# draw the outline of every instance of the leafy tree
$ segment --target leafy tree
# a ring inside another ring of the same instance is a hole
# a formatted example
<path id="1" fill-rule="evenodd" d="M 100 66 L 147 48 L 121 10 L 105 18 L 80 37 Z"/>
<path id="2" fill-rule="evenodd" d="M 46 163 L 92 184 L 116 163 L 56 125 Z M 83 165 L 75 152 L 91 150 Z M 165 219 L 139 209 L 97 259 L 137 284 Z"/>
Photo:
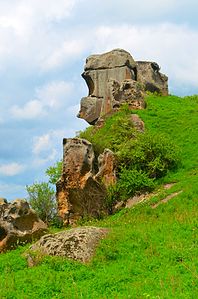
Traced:
<path id="1" fill-rule="evenodd" d="M 49 169 L 48 167 L 45 173 L 46 173 L 46 174 L 49 178 L 49 183 L 53 184 L 54 186 L 58 180 L 61 176 L 62 170 L 62 161 L 57 161 L 54 165 L 49 167 Z"/>
<path id="2" fill-rule="evenodd" d="M 45 182 L 40 182 L 42 183 L 35 183 L 32 185 L 26 186 L 26 189 L 28 193 L 29 198 L 29 202 L 32 208 L 36 211 L 38 215 L 44 222 L 49 223 L 53 219 L 56 214 L 56 207 L 55 192 L 53 188 L 51 187 L 49 183 Z"/>

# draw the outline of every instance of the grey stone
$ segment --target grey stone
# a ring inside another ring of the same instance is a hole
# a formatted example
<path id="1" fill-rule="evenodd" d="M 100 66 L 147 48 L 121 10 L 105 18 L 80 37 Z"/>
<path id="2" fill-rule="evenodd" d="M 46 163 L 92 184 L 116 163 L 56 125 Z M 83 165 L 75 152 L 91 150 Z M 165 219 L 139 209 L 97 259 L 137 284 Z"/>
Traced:
<path id="1" fill-rule="evenodd" d="M 106 236 L 108 232 L 108 229 L 95 227 L 83 227 L 79 228 L 75 228 L 70 230 L 64 231 L 54 234 L 49 234 L 42 237 L 38 242 L 31 246 L 30 250 L 27 256 L 29 262 L 29 266 L 33 266 L 36 262 L 34 262 L 35 255 L 31 255 L 31 251 L 37 254 L 42 255 L 59 256 L 64 257 L 85 263 L 90 261 L 94 254 L 97 246 L 100 240 Z"/>
<path id="2" fill-rule="evenodd" d="M 85 70 L 89 70 L 106 69 L 116 68 L 119 67 L 126 66 L 132 69 L 136 66 L 136 64 L 131 55 L 126 51 L 122 49 L 115 49 L 113 50 L 103 54 L 93 55 L 89 56 L 86 60 Z"/>
<path id="3" fill-rule="evenodd" d="M 4 204 L 0 204 L 0 252 L 12 249 L 16 247 L 20 244 L 24 244 L 40 237 L 47 232 L 47 225 L 43 221 L 39 219 L 34 210 L 30 209 L 28 202 L 22 199 L 18 199 L 10 203 L 5 202 Z"/>
<path id="4" fill-rule="evenodd" d="M 127 51 L 120 49 L 116 49 L 106 53 L 98 55 L 92 55 L 87 58 L 85 67 L 82 76 L 85 80 L 87 84 L 89 92 L 87 97 L 82 98 L 80 111 L 78 117 L 85 119 L 88 123 L 93 125 L 97 123 L 101 123 L 101 118 L 119 109 L 120 105 L 124 103 L 128 103 L 131 109 L 145 109 L 145 104 L 144 97 L 146 91 L 157 92 L 163 95 L 168 95 L 168 79 L 166 76 L 159 72 L 160 68 L 156 62 L 149 62 L 141 61 L 135 62 L 131 55 Z"/>
<path id="5" fill-rule="evenodd" d="M 137 61 L 137 81 L 143 84 L 144 86 L 145 91 L 155 92 L 159 93 L 163 95 L 168 95 L 168 77 L 165 75 L 159 72 L 160 68 L 158 64 L 154 62 L 141 61 Z"/>

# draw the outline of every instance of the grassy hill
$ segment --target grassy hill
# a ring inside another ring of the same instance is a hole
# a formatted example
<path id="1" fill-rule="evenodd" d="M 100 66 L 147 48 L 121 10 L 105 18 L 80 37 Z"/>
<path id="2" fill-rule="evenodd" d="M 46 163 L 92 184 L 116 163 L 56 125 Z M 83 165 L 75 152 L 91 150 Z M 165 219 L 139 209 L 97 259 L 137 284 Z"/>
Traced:
<path id="1" fill-rule="evenodd" d="M 0 299 L 26 299 L 47 298 L 51 299 L 80 298 L 139 298 L 198 298 L 198 166 L 198 96 L 181 98 L 174 96 L 163 97 L 149 96 L 147 100 L 147 110 L 136 111 L 144 121 L 147 129 L 152 133 L 166 133 L 180 149 L 181 162 L 178 169 L 169 171 L 167 175 L 159 180 L 155 193 L 150 199 L 143 202 L 130 209 L 125 209 L 100 221 L 89 221 L 83 224 L 107 227 L 111 229 L 108 238 L 102 241 L 92 262 L 86 265 L 58 258 L 45 258 L 40 264 L 33 268 L 28 268 L 25 259 L 21 254 L 26 250 L 28 246 L 0 255 Z M 180 192 L 179 194 L 165 203 L 160 202 L 168 196 L 176 192 Z M 169 189 L 164 189 L 163 184 L 176 183 Z M 155 209 L 151 207 L 157 203 L 161 203 Z"/>

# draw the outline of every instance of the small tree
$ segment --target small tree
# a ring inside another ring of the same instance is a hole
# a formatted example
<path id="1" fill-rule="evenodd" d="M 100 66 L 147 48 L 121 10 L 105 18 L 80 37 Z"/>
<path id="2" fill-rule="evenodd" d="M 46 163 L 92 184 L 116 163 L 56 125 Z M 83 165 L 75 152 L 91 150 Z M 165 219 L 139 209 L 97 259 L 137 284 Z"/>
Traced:
<path id="1" fill-rule="evenodd" d="M 32 208 L 36 211 L 38 215 L 44 222 L 49 223 L 54 217 L 56 213 L 56 206 L 55 193 L 54 189 L 49 185 L 51 184 L 44 182 L 40 182 L 42 183 L 35 183 L 32 185 L 26 186 L 26 189 L 28 193 L 29 197 L 29 202 Z"/>
<path id="2" fill-rule="evenodd" d="M 49 183 L 53 184 L 55 185 L 58 180 L 61 176 L 62 170 L 62 161 L 58 161 L 52 166 L 48 167 L 45 173 L 46 173 L 46 174 L 49 178 Z"/>

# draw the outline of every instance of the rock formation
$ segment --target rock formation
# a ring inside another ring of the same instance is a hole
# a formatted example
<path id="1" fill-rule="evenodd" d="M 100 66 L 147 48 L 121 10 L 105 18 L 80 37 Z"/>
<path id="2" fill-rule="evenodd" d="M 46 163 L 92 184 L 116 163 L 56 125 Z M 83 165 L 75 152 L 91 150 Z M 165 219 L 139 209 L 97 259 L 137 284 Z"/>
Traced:
<path id="1" fill-rule="evenodd" d="M 82 98 L 80 111 L 78 117 L 85 119 L 90 124 L 94 124 L 103 116 L 119 108 L 122 103 L 128 103 L 131 109 L 141 109 L 145 108 L 144 96 L 145 91 L 158 92 L 164 95 L 168 94 L 167 77 L 159 72 L 159 67 L 157 63 L 153 62 L 135 62 L 131 55 L 127 51 L 120 49 L 116 49 L 100 55 L 92 55 L 87 58 L 85 67 L 82 76 L 85 80 L 89 89 L 89 93 L 87 97 Z"/>
<path id="2" fill-rule="evenodd" d="M 47 232 L 47 227 L 45 223 L 39 219 L 35 212 L 30 208 L 28 202 L 22 199 L 18 199 L 10 203 L 8 203 L 6 199 L 0 199 L 0 252 L 2 252 L 16 247 L 17 245 L 32 241 L 34 239 L 40 238 L 43 234 Z"/>
<path id="3" fill-rule="evenodd" d="M 90 227 L 83 227 L 79 228 L 76 228 L 58 233 L 54 234 L 49 234 L 42 237 L 39 241 L 32 245 L 30 250 L 26 256 L 28 261 L 29 266 L 33 266 L 36 265 L 38 256 L 48 255 L 55 256 L 60 256 L 65 257 L 79 261 L 84 263 L 90 261 L 94 254 L 96 248 L 100 240 L 105 237 L 108 232 L 108 230 L 104 228 Z M 38 254 L 30 254 L 35 252 Z"/>
<path id="4" fill-rule="evenodd" d="M 136 61 L 137 67 L 137 81 L 143 84 L 144 88 L 146 91 L 155 92 L 159 93 L 163 95 L 168 95 L 168 77 L 165 75 L 159 72 L 160 68 L 158 64 L 154 62 L 138 61 L 137 63 Z"/>
<path id="5" fill-rule="evenodd" d="M 104 201 L 106 194 L 106 186 L 111 183 L 115 182 L 116 177 L 115 174 L 115 161 L 113 153 L 107 149 L 103 155 L 99 156 L 99 160 L 98 167 L 93 149 L 92 144 L 86 140 L 78 138 L 63 139 L 63 167 L 61 179 L 57 183 L 57 198 L 59 214 L 63 219 L 65 224 L 74 222 L 81 217 L 89 216 L 98 217 L 102 214 L 106 213 L 106 207 Z"/>
<path id="6" fill-rule="evenodd" d="M 87 58 L 85 67 L 82 76 L 85 80 L 89 89 L 89 93 L 87 97 L 82 98 L 80 111 L 78 117 L 85 119 L 90 124 L 96 124 L 98 128 L 103 125 L 106 116 L 118 110 L 121 104 L 127 103 L 131 109 L 145 109 L 145 104 L 144 97 L 146 91 L 157 92 L 164 95 L 168 94 L 167 77 L 159 72 L 160 68 L 158 64 L 154 62 L 135 62 L 131 55 L 127 51 L 120 49 L 116 49 L 100 55 L 92 55 Z M 81 217 L 88 216 L 99 216 L 107 212 L 107 208 L 104 201 L 107 191 L 108 186 L 115 184 L 116 180 L 116 163 L 114 155 L 111 151 L 107 149 L 99 156 L 97 162 L 91 143 L 85 140 L 77 138 L 63 140 L 63 169 L 61 178 L 57 184 L 57 198 L 59 213 L 63 219 L 65 224 L 70 223 Z M 137 114 L 132 114 L 131 119 L 135 128 L 140 132 L 144 132 L 144 123 Z"/>

